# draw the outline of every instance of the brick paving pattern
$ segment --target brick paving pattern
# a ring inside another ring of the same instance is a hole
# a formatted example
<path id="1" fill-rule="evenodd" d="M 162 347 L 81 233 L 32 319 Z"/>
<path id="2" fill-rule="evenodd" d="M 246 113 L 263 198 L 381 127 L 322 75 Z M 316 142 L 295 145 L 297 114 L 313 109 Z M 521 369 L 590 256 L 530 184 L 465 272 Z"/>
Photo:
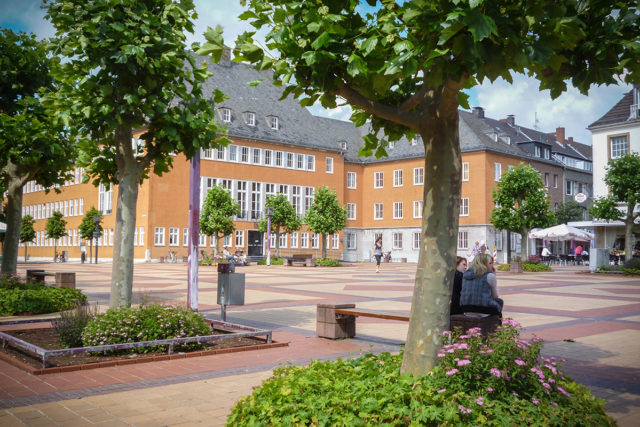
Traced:
<path id="1" fill-rule="evenodd" d="M 232 322 L 272 329 L 274 340 L 290 343 L 288 347 L 61 373 L 33 376 L 0 360 L 0 426 L 44 425 L 79 426 L 83 425 L 136 426 L 192 425 L 223 425 L 234 404 L 270 375 L 273 369 L 284 363 L 304 364 L 313 359 L 331 359 L 356 356 L 366 351 L 397 351 L 406 337 L 407 323 L 365 318 L 357 319 L 357 338 L 338 342 L 315 337 L 316 304 L 354 302 L 357 307 L 409 313 L 416 264 L 384 264 L 381 274 L 376 274 L 372 264 L 347 265 L 342 268 L 261 266 L 243 267 L 237 271 L 246 273 L 245 305 L 228 307 L 227 319 Z M 635 426 L 640 415 L 640 279 L 621 276 L 581 274 L 582 267 L 559 267 L 552 273 L 498 274 L 499 288 L 505 303 L 505 315 L 521 322 L 526 337 L 537 336 L 545 340 L 544 354 L 567 359 L 564 370 L 608 402 L 606 408 L 621 426 Z M 135 264 L 134 303 L 147 300 L 186 304 L 186 264 Z M 105 309 L 108 304 L 111 264 L 30 264 L 28 268 L 44 268 L 48 271 L 77 271 L 77 287 Z M 210 319 L 220 319 L 220 309 L 216 302 L 217 274 L 214 267 L 200 267 L 199 308 Z M 27 265 L 19 264 L 19 274 L 24 275 Z"/>

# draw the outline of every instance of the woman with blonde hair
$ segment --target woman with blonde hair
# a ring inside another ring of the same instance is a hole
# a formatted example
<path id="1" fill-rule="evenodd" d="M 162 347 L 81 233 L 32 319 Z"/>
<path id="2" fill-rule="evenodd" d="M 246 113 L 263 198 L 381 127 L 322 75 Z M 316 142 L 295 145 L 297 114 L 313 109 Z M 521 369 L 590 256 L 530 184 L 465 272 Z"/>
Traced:
<path id="1" fill-rule="evenodd" d="M 463 312 L 474 312 L 501 315 L 503 306 L 503 300 L 498 297 L 497 280 L 493 263 L 493 258 L 487 254 L 479 253 L 473 260 L 467 271 L 463 275 L 460 303 Z"/>

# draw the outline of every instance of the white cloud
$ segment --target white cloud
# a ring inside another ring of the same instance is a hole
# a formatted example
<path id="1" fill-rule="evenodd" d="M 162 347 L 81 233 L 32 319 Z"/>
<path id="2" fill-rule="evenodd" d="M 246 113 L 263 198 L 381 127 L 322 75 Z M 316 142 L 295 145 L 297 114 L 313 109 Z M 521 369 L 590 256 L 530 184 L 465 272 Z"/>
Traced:
<path id="1" fill-rule="evenodd" d="M 41 8 L 42 0 L 24 0 L 20 1 L 10 0 L 0 0 L 0 26 L 10 28 L 15 31 L 31 32 L 35 34 L 40 38 L 45 38 L 53 36 L 55 32 L 53 25 L 48 21 L 44 19 L 45 14 L 45 10 Z"/>
<path id="2" fill-rule="evenodd" d="M 472 90 L 472 99 L 478 102 L 471 105 L 484 107 L 486 116 L 496 119 L 502 119 L 511 114 L 515 115 L 516 124 L 546 132 L 553 132 L 558 127 L 564 127 L 566 137 L 573 136 L 576 141 L 591 145 L 591 133 L 585 128 L 590 124 L 601 117 L 621 99 L 623 95 L 632 88 L 628 85 L 592 87 L 587 97 L 573 87 L 569 87 L 566 93 L 552 101 L 549 90 L 539 91 L 539 83 L 535 79 L 520 75 L 514 75 L 514 83 L 510 84 L 502 79 L 498 79 L 493 84 L 487 81 Z"/>

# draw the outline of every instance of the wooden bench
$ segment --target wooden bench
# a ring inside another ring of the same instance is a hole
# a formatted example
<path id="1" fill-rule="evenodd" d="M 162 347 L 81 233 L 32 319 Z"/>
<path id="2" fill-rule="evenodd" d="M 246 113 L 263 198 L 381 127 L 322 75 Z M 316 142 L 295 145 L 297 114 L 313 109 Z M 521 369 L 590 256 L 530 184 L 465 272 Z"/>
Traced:
<path id="1" fill-rule="evenodd" d="M 312 254 L 296 254 L 287 257 L 283 257 L 284 261 L 283 264 L 286 266 L 293 266 L 294 263 L 301 263 L 305 266 L 310 267 L 315 267 L 315 262 L 313 258 Z"/>
<path id="2" fill-rule="evenodd" d="M 410 321 L 410 313 L 404 313 L 365 309 L 357 309 L 354 304 L 317 304 L 317 320 L 316 331 L 318 336 L 331 339 L 346 338 L 353 338 L 356 334 L 356 325 L 355 320 L 358 316 L 401 321 Z M 479 327 L 483 335 L 486 336 L 494 331 L 501 323 L 500 317 L 496 315 L 482 317 L 478 316 L 462 314 L 450 315 L 450 325 L 451 329 L 460 328 L 465 332 L 470 328 Z"/>
<path id="3" fill-rule="evenodd" d="M 75 289 L 76 281 L 76 272 L 47 272 L 43 270 L 27 270 L 26 275 L 27 281 L 32 281 L 45 283 L 45 277 L 55 277 L 55 287 L 64 287 L 71 288 Z"/>

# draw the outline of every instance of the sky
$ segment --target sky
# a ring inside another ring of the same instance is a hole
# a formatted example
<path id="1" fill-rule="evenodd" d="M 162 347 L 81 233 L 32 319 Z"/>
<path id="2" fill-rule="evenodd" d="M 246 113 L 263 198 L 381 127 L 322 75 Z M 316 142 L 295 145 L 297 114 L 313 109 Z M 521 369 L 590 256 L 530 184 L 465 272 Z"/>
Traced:
<path id="1" fill-rule="evenodd" d="M 500 79 L 493 83 L 486 81 L 469 91 L 471 107 L 479 106 L 484 108 L 486 116 L 495 119 L 502 119 L 511 114 L 515 115 L 516 125 L 537 129 L 543 132 L 553 132 L 558 127 L 565 127 L 567 137 L 573 137 L 578 142 L 591 145 L 591 133 L 585 128 L 613 107 L 632 86 L 624 84 L 608 86 L 592 87 L 587 96 L 580 94 L 578 90 L 572 87 L 559 98 L 552 100 L 548 90 L 540 91 L 538 81 L 516 73 L 513 84 Z M 188 44 L 204 41 L 203 34 L 209 26 L 221 25 L 225 28 L 224 35 L 226 44 L 233 47 L 236 36 L 247 30 L 254 30 L 246 22 L 236 19 L 243 10 L 239 0 L 194 0 L 198 17 L 195 23 L 194 34 L 188 34 Z M 45 13 L 40 7 L 42 0 L 0 0 L 0 27 L 34 33 L 41 38 L 54 36 L 54 28 L 44 17 Z M 348 106 L 342 106 L 332 110 L 325 110 L 319 104 L 310 108 L 314 114 L 347 121 L 351 111 Z"/>

